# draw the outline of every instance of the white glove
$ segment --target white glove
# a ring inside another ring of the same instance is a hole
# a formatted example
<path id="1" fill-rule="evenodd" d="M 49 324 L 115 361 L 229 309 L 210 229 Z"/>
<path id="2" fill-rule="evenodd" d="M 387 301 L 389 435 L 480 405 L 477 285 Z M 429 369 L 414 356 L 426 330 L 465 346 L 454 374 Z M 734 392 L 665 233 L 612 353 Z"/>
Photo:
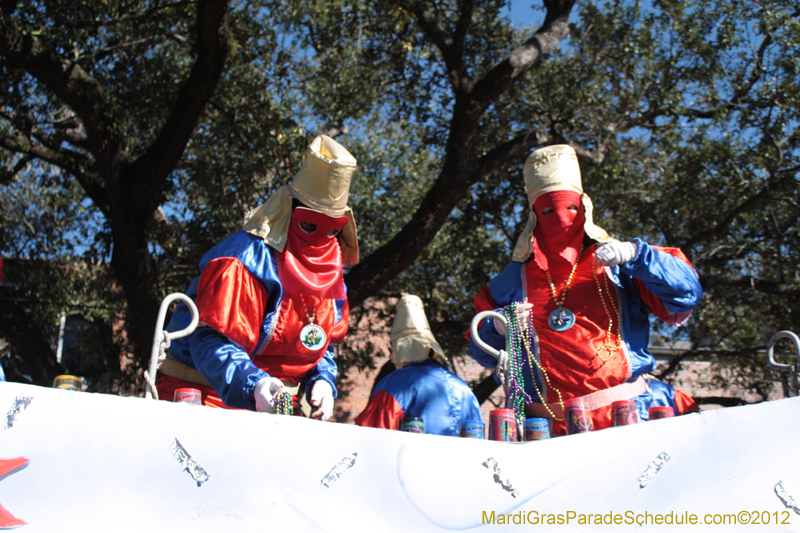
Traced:
<path id="1" fill-rule="evenodd" d="M 254 391 L 256 407 L 257 412 L 264 412 L 273 414 L 276 413 L 275 399 L 278 394 L 282 392 L 284 387 L 282 382 L 278 379 L 273 377 L 264 377 L 257 384 Z"/>
<path id="2" fill-rule="evenodd" d="M 317 408 L 309 415 L 313 419 L 320 419 L 325 422 L 330 418 L 333 412 L 334 400 L 332 387 L 327 381 L 319 379 L 315 382 L 312 388 L 310 402 L 313 408 Z"/>
<path id="3" fill-rule="evenodd" d="M 630 242 L 610 242 L 600 247 L 596 250 L 595 261 L 599 266 L 606 266 L 613 267 L 627 263 L 635 257 L 638 251 L 638 244 Z"/>
<path id="4" fill-rule="evenodd" d="M 529 303 L 516 303 L 516 312 L 520 315 L 520 319 L 525 323 L 529 319 L 530 311 L 533 308 L 533 304 Z M 493 318 L 493 324 L 497 332 L 504 337 L 507 336 L 507 327 L 504 322 L 497 318 Z"/>

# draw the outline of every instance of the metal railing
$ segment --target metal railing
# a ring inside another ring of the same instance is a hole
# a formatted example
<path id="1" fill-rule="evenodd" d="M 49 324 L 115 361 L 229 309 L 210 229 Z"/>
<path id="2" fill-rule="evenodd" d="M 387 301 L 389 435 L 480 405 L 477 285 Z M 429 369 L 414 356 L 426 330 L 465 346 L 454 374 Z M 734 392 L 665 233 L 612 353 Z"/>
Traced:
<path id="1" fill-rule="evenodd" d="M 783 330 L 772 336 L 768 343 L 767 357 L 769 366 L 776 370 L 786 372 L 791 372 L 789 383 L 789 397 L 799 396 L 800 392 L 798 385 L 800 376 L 797 374 L 800 369 L 800 340 L 796 334 L 787 330 Z M 792 364 L 783 364 L 775 361 L 773 352 L 776 342 L 783 338 L 789 339 L 794 343 L 795 351 L 799 362 Z"/>
<path id="2" fill-rule="evenodd" d="M 172 293 L 163 300 L 160 307 L 157 320 L 149 367 L 145 375 L 145 397 L 149 399 L 155 397 L 158 399 L 154 384 L 155 382 L 157 370 L 165 356 L 165 351 L 169 346 L 172 340 L 187 336 L 195 330 L 199 321 L 199 314 L 193 300 L 184 294 L 180 293 Z M 190 324 L 185 328 L 176 332 L 167 332 L 164 328 L 165 317 L 170 305 L 176 300 L 180 300 L 189 307 L 192 317 Z"/>

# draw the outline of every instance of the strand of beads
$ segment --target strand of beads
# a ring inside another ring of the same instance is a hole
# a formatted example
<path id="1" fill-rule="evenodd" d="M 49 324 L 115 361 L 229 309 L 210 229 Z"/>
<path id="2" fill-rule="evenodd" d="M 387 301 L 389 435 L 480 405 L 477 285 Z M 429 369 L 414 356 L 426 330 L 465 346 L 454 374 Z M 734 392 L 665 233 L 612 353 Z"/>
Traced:
<path id="1" fill-rule="evenodd" d="M 525 419 L 524 405 L 531 403 L 531 399 L 524 389 L 523 367 L 525 362 L 524 354 L 522 348 L 522 334 L 519 322 L 516 303 L 503 307 L 503 315 L 506 321 L 507 327 L 509 358 L 509 384 L 507 388 L 506 407 L 514 410 L 517 423 L 521 428 Z"/>
<path id="2" fill-rule="evenodd" d="M 559 297 L 554 283 L 551 278 L 549 270 L 545 270 L 545 272 L 554 302 L 558 307 L 562 307 L 565 301 L 574 276 L 578 266 L 583 249 L 583 245 L 581 245 L 577 258 Z"/>
<path id="3" fill-rule="evenodd" d="M 282 392 L 276 396 L 275 401 L 275 405 L 277 414 L 292 415 L 294 410 L 293 405 L 292 397 L 290 393 L 286 392 Z"/>
<path id="4" fill-rule="evenodd" d="M 608 329 L 603 343 L 597 350 L 595 355 L 605 363 L 609 361 L 622 347 L 621 343 L 620 328 L 617 324 L 617 329 L 616 342 L 613 341 L 614 336 L 612 331 L 612 327 L 614 323 L 614 317 L 619 317 L 619 312 L 609 289 L 607 276 L 603 275 L 603 286 L 597 276 L 597 269 L 593 267 L 593 273 L 603 308 L 609 320 Z M 609 300 L 607 305 L 603 290 L 604 289 Z M 605 351 L 609 355 L 606 357 L 600 355 Z M 609 306 L 614 310 L 613 315 L 609 310 Z"/>
<path id="5" fill-rule="evenodd" d="M 534 356 L 531 349 L 531 339 L 528 335 L 532 335 L 533 327 L 533 319 L 531 314 L 527 327 L 527 332 L 532 332 L 527 335 L 523 334 L 522 339 L 523 345 L 529 362 L 531 377 L 535 391 L 543 406 L 554 420 L 559 421 L 565 420 L 556 416 L 548 404 L 545 396 L 537 385 L 534 368 L 538 368 L 548 388 L 554 390 L 557 394 L 559 403 L 563 410 L 563 401 L 561 391 L 554 387 L 550 382 L 549 377 L 545 368 Z"/>

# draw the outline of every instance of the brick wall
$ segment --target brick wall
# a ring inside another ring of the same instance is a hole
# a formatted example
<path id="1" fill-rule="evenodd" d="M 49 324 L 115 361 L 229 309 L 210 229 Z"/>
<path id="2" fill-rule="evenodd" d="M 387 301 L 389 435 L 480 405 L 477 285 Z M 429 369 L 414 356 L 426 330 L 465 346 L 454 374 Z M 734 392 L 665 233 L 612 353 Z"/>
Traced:
<path id="1" fill-rule="evenodd" d="M 383 365 L 390 360 L 390 337 L 393 306 L 390 311 L 383 302 L 372 302 L 363 306 L 364 312 L 358 316 L 351 315 L 350 329 L 344 342 L 349 351 L 369 351 L 374 367 L 364 369 L 352 368 L 340 373 L 338 381 L 339 396 L 336 401 L 334 414 L 332 418 L 338 422 L 353 423 L 355 418 L 367 405 L 375 379 Z"/>

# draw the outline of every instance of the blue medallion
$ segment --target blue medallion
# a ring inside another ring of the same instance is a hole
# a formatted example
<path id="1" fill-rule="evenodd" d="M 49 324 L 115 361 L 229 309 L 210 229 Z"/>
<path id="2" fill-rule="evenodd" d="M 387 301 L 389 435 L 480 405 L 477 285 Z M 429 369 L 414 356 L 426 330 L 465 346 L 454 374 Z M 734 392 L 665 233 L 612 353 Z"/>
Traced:
<path id="1" fill-rule="evenodd" d="M 563 307 L 559 307 L 549 314 L 548 322 L 552 330 L 559 331 L 559 332 L 567 330 L 573 326 L 575 322 L 575 317 L 572 311 Z"/>

